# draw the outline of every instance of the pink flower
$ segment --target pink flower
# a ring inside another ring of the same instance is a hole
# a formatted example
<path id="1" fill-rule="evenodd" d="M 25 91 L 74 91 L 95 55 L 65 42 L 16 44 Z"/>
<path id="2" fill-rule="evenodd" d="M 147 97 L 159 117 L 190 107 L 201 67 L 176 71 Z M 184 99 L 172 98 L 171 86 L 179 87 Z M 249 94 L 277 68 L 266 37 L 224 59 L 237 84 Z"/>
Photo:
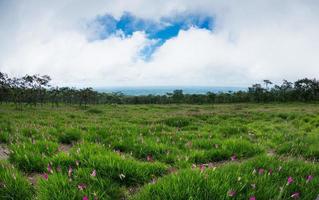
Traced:
<path id="1" fill-rule="evenodd" d="M 48 180 L 48 175 L 49 174 L 45 173 L 41 175 L 43 176 L 42 177 L 46 180 Z"/>
<path id="2" fill-rule="evenodd" d="M 201 172 L 203 172 L 205 170 L 205 166 L 206 165 L 202 164 L 199 166 Z"/>
<path id="3" fill-rule="evenodd" d="M 89 199 L 86 195 L 85 197 L 84 195 L 83 200 L 89 200 Z"/>
<path id="4" fill-rule="evenodd" d="M 291 197 L 291 198 L 296 199 L 298 199 L 300 196 L 299 192 L 296 192 L 292 194 Z"/>
<path id="5" fill-rule="evenodd" d="M 231 156 L 231 160 L 233 161 L 237 160 L 237 156 L 236 155 L 232 155 L 234 156 Z"/>
<path id="6" fill-rule="evenodd" d="M 313 178 L 313 176 L 312 175 L 308 175 L 307 178 L 307 182 L 306 180 L 307 183 L 311 181 Z"/>
<path id="7" fill-rule="evenodd" d="M 255 196 L 252 196 L 248 199 L 251 200 L 256 200 Z"/>
<path id="8" fill-rule="evenodd" d="M 83 190 L 87 187 L 86 186 L 84 183 L 80 183 L 78 186 L 78 189 L 82 191 Z"/>
<path id="9" fill-rule="evenodd" d="M 236 191 L 232 190 L 231 189 L 228 193 L 228 196 L 233 197 L 236 195 Z"/>
<path id="10" fill-rule="evenodd" d="M 53 172 L 52 168 L 50 164 L 48 164 L 47 169 L 48 172 L 52 174 Z"/>
<path id="11" fill-rule="evenodd" d="M 96 175 L 96 170 L 94 169 L 91 174 L 92 177 L 95 177 Z"/>
<path id="12" fill-rule="evenodd" d="M 147 155 L 147 161 L 152 162 L 153 160 L 152 155 Z"/>
<path id="13" fill-rule="evenodd" d="M 269 169 L 268 175 L 272 175 L 273 171 L 272 169 Z"/>
<path id="14" fill-rule="evenodd" d="M 262 175 L 264 173 L 264 169 L 262 168 L 261 167 L 258 171 L 259 175 Z"/>
<path id="15" fill-rule="evenodd" d="M 290 184 L 294 182 L 293 178 L 292 177 L 288 177 L 287 184 Z"/>
<path id="16" fill-rule="evenodd" d="M 72 172 L 73 170 L 71 166 L 69 166 L 68 172 L 68 176 L 71 177 L 72 176 Z"/>

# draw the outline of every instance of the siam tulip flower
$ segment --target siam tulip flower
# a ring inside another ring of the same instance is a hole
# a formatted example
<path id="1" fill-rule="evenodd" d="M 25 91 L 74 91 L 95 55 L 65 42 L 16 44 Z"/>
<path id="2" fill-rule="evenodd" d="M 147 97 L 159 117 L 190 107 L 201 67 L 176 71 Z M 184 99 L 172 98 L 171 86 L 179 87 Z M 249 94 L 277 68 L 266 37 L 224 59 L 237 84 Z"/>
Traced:
<path id="1" fill-rule="evenodd" d="M 237 159 L 237 157 L 238 156 L 235 155 L 231 156 L 231 160 L 234 161 L 238 160 Z"/>
<path id="2" fill-rule="evenodd" d="M 307 178 L 306 182 L 308 183 L 309 182 L 313 179 L 313 176 L 312 175 L 308 175 Z"/>
<path id="3" fill-rule="evenodd" d="M 254 190 L 256 188 L 256 184 L 254 183 L 255 184 L 251 184 L 251 186 Z"/>
<path id="4" fill-rule="evenodd" d="M 228 191 L 228 196 L 230 197 L 234 197 L 236 195 L 236 191 L 232 190 Z"/>
<path id="5" fill-rule="evenodd" d="M 262 168 L 261 167 L 258 171 L 259 176 L 260 175 L 264 174 L 264 171 L 266 171 Z"/>
<path id="6" fill-rule="evenodd" d="M 251 200 L 256 200 L 256 197 L 254 196 L 252 196 L 248 199 Z"/>
<path id="7" fill-rule="evenodd" d="M 272 175 L 273 171 L 272 169 L 269 169 L 268 175 Z"/>
<path id="8" fill-rule="evenodd" d="M 96 170 L 94 169 L 91 174 L 92 177 L 95 177 L 96 175 Z"/>
<path id="9" fill-rule="evenodd" d="M 82 200 L 88 200 L 90 199 L 86 196 L 84 196 Z"/>
<path id="10" fill-rule="evenodd" d="M 41 175 L 43 176 L 42 177 L 46 180 L 48 180 L 48 175 L 49 174 L 45 173 Z"/>
<path id="11" fill-rule="evenodd" d="M 86 188 L 86 185 L 84 183 L 80 183 L 78 186 L 78 189 L 82 191 Z"/>
<path id="12" fill-rule="evenodd" d="M 152 155 L 147 155 L 147 161 L 152 162 L 153 160 Z"/>
<path id="13" fill-rule="evenodd" d="M 53 172 L 52 168 L 50 164 L 48 164 L 47 171 L 52 174 Z"/>
<path id="14" fill-rule="evenodd" d="M 125 177 L 125 175 L 121 173 L 119 176 L 119 177 L 122 181 Z"/>
<path id="15" fill-rule="evenodd" d="M 205 170 L 205 166 L 206 165 L 202 164 L 199 166 L 201 172 L 203 172 Z"/>
<path id="16" fill-rule="evenodd" d="M 288 185 L 294 182 L 293 178 L 292 177 L 288 177 L 287 182 Z"/>
<path id="17" fill-rule="evenodd" d="M 72 176 L 72 172 L 73 170 L 71 166 L 69 166 L 68 172 L 68 176 L 71 177 Z"/>
<path id="18" fill-rule="evenodd" d="M 300 196 L 299 192 L 296 192 L 292 194 L 291 197 L 291 198 L 296 199 L 298 199 Z"/>

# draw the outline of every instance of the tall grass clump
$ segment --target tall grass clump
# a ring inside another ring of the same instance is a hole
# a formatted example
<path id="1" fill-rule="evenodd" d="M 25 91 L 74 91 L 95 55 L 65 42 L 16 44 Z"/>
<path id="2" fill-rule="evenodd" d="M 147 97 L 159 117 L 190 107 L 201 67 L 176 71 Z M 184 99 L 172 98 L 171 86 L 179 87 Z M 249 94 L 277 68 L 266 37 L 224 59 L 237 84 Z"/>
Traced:
<path id="1" fill-rule="evenodd" d="M 4 161 L 0 161 L 0 199 L 3 200 L 29 200 L 34 199 L 33 194 L 34 196 L 34 191 L 31 185 L 22 174 L 15 169 L 10 165 Z"/>

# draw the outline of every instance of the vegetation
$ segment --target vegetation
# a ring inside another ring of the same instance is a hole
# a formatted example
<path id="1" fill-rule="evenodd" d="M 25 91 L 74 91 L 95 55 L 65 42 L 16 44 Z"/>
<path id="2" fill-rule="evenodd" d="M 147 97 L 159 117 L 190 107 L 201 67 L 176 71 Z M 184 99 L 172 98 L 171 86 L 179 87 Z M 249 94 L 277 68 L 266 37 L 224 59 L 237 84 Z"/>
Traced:
<path id="1" fill-rule="evenodd" d="M 75 199 L 132 199 L 136 200 L 157 199 L 251 199 L 314 199 L 318 196 L 319 173 L 319 146 L 319 107 L 313 103 L 259 104 L 244 103 L 236 104 L 194 105 L 180 104 L 160 105 L 88 105 L 87 109 L 76 106 L 62 104 L 53 108 L 45 103 L 40 107 L 23 106 L 20 110 L 16 110 L 14 103 L 0 104 L 0 199 L 37 199 L 42 200 Z"/>
<path id="2" fill-rule="evenodd" d="M 0 72 L 0 103 L 7 102 L 12 102 L 19 108 L 24 105 L 35 106 L 39 104 L 50 103 L 54 106 L 58 106 L 61 104 L 78 104 L 85 107 L 89 104 L 168 104 L 175 103 L 198 104 L 227 103 L 254 102 L 310 102 L 319 100 L 319 82 L 315 79 L 310 79 L 306 78 L 300 79 L 293 83 L 286 80 L 280 85 L 276 85 L 270 87 L 273 83 L 268 80 L 263 80 L 265 87 L 260 84 L 254 84 L 245 91 L 215 93 L 209 92 L 206 94 L 183 94 L 183 90 L 176 90 L 165 95 L 130 96 L 119 93 L 100 93 L 90 88 L 79 89 L 67 87 L 52 87 L 49 85 L 51 78 L 46 75 L 42 76 L 38 75 L 26 75 L 20 78 L 15 77 L 11 78 L 7 74 Z M 87 112 L 94 114 L 99 114 L 100 110 L 92 109 Z"/>

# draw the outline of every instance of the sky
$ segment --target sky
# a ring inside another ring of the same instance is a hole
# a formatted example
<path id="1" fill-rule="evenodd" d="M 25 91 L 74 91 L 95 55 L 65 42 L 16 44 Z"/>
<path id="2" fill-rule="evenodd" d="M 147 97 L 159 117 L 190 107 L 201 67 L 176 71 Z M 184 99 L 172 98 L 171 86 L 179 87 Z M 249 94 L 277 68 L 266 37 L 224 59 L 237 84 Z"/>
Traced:
<path id="1" fill-rule="evenodd" d="M 84 87 L 137 86 L 246 86 L 268 79 L 280 84 L 283 79 L 294 81 L 300 78 L 319 78 L 319 1 L 315 0 L 161 0 L 58 0 L 51 1 L 35 0 L 0 0 L 0 71 L 13 76 L 22 76 L 26 74 L 46 74 L 51 76 L 55 85 Z"/>

